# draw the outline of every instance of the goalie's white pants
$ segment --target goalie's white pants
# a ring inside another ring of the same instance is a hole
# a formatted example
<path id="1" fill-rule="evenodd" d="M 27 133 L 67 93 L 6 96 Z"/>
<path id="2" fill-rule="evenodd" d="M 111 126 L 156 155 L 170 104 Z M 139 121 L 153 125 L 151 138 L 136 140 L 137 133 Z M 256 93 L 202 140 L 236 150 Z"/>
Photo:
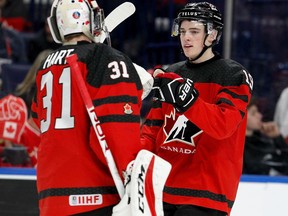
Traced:
<path id="1" fill-rule="evenodd" d="M 146 150 L 141 150 L 138 154 L 134 162 L 131 175 L 131 179 L 130 183 L 126 186 L 124 195 L 119 204 L 114 207 L 112 216 L 163 216 L 163 189 L 167 178 L 169 174 L 171 169 L 171 165 L 166 161 L 158 156 Z"/>

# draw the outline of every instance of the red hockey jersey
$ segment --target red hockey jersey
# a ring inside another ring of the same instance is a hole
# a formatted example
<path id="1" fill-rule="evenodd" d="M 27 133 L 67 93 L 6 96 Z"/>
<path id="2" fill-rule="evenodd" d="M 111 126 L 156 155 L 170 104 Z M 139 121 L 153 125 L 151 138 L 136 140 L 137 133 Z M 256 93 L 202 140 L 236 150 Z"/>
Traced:
<path id="1" fill-rule="evenodd" d="M 167 103 L 155 102 L 148 115 L 142 129 L 142 141 L 144 145 L 150 146 L 150 150 L 157 152 L 158 155 L 168 161 L 172 164 L 172 170 L 169 176 L 164 189 L 164 201 L 175 205 L 182 204 L 187 204 L 196 205 L 219 210 L 229 214 L 234 202 L 238 185 L 242 171 L 242 163 L 246 125 L 246 107 L 250 100 L 253 81 L 249 73 L 239 64 L 231 60 L 225 60 L 217 56 L 212 59 L 200 64 L 192 64 L 188 62 L 182 62 L 174 64 L 167 69 L 180 75 L 191 79 L 199 93 L 199 97 L 193 105 L 183 114 L 176 112 L 173 106 Z"/>
<path id="2" fill-rule="evenodd" d="M 81 42 L 76 45 L 67 45 L 55 51 L 46 58 L 38 71 L 36 79 L 37 91 L 32 106 L 32 115 L 41 132 L 41 141 L 38 152 L 37 183 L 39 197 L 40 215 L 69 215 L 89 211 L 118 203 L 120 199 L 95 133 L 92 126 L 81 96 L 65 58 L 73 53 L 77 53 L 82 74 L 87 83 L 87 88 L 91 96 L 98 117 L 108 145 L 113 155 L 119 172 L 121 176 L 129 162 L 134 159 L 140 148 L 140 114 L 142 87 L 141 82 L 131 60 L 124 54 L 104 44 L 94 44 Z"/>

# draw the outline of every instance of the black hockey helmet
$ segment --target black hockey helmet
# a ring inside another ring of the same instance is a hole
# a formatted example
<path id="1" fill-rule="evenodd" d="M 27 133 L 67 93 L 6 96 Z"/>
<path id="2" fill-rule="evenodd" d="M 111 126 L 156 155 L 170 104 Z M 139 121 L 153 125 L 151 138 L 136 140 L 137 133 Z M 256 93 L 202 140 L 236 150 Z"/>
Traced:
<path id="1" fill-rule="evenodd" d="M 212 29 L 216 29 L 218 32 L 217 42 L 219 41 L 222 33 L 223 23 L 222 15 L 218 9 L 213 4 L 206 2 L 201 2 L 197 3 L 190 3 L 186 4 L 184 8 L 179 12 L 177 17 L 174 21 L 172 28 L 172 36 L 178 36 L 179 34 L 179 29 L 180 25 L 183 20 L 194 20 L 200 22 L 201 22 L 207 26 L 206 30 L 207 30 L 208 35 Z"/>

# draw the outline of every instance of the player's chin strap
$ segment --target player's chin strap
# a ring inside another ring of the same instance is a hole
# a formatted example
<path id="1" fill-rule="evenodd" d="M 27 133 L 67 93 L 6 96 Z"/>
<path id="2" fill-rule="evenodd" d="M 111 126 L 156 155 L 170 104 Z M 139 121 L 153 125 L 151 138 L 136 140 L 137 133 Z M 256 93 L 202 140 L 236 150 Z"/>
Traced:
<path id="1" fill-rule="evenodd" d="M 125 187 L 125 193 L 119 204 L 114 207 L 113 210 L 112 216 L 164 216 L 163 207 L 163 189 L 171 169 L 171 165 L 166 161 L 158 156 L 146 150 L 141 150 L 134 161 L 132 166 L 128 165 L 126 177 L 127 183 Z"/>
<path id="2" fill-rule="evenodd" d="M 204 40 L 204 44 L 203 44 L 204 46 L 202 50 L 199 54 L 199 55 L 192 59 L 190 57 L 189 60 L 191 62 L 196 61 L 198 59 L 205 53 L 208 48 L 215 46 L 218 42 L 218 41 L 217 37 L 218 37 L 222 36 L 221 35 L 221 33 L 217 32 L 217 36 L 213 41 L 210 46 L 206 46 L 205 43 L 205 42 L 207 38 L 211 33 L 211 31 L 214 31 L 212 30 L 209 31 L 208 29 L 208 32 L 205 37 Z M 220 35 L 221 36 L 218 36 L 219 33 Z"/>
<path id="3" fill-rule="evenodd" d="M 207 49 L 215 45 L 216 44 L 216 40 L 213 41 L 211 45 L 207 46 L 206 44 L 205 46 L 205 42 L 209 34 L 206 34 L 204 41 L 204 46 L 202 50 L 199 54 L 197 54 L 199 55 L 194 58 L 193 59 L 189 58 L 189 61 L 192 62 L 198 59 L 205 53 Z"/>

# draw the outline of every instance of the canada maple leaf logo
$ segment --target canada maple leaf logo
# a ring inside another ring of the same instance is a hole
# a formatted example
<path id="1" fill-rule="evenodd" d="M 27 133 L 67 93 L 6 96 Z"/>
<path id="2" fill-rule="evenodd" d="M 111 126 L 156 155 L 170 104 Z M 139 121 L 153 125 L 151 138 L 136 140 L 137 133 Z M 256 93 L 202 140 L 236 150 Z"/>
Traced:
<path id="1" fill-rule="evenodd" d="M 7 133 L 8 132 L 9 133 L 13 133 L 15 130 L 15 128 L 10 125 L 8 126 L 10 127 L 6 128 Z"/>
<path id="2" fill-rule="evenodd" d="M 17 123 L 13 122 L 6 121 L 4 126 L 3 137 L 4 138 L 14 139 L 16 134 L 17 127 Z"/>

